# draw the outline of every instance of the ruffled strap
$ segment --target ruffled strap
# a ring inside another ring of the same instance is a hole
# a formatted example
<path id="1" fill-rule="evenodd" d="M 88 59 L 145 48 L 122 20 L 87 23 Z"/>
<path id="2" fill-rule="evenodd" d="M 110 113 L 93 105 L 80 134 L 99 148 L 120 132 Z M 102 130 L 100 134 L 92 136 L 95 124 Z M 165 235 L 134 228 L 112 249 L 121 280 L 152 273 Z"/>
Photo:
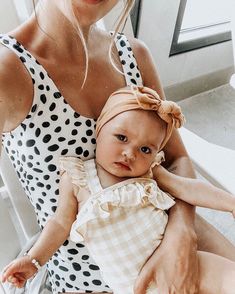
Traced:
<path id="1" fill-rule="evenodd" d="M 151 165 L 151 166 L 148 172 L 144 175 L 141 177 L 144 177 L 152 179 L 153 177 L 153 173 L 152 171 L 155 166 L 157 166 L 161 165 L 161 163 L 165 161 L 165 155 L 163 151 L 159 151 L 161 152 L 158 152 L 152 164 Z"/>
<path id="2" fill-rule="evenodd" d="M 165 159 L 165 155 L 163 151 L 159 151 L 161 152 L 158 152 L 155 158 L 153 164 L 152 162 L 151 169 L 152 169 L 156 166 L 158 166 L 162 164 L 163 161 L 164 163 Z"/>
<path id="3" fill-rule="evenodd" d="M 113 188 L 114 186 L 105 189 L 102 194 L 96 195 L 88 199 L 77 215 L 77 218 L 73 225 L 71 230 L 70 235 L 71 240 L 75 242 L 79 242 L 83 241 L 86 234 L 87 224 L 98 219 L 104 219 L 109 217 L 112 211 L 116 207 L 139 207 L 139 208 L 147 206 L 152 205 L 156 208 L 162 210 L 166 210 L 173 206 L 175 203 L 171 196 L 160 190 L 155 181 L 154 180 L 141 178 L 137 180 L 127 180 L 129 184 L 123 185 L 117 185 L 117 188 Z"/>
<path id="4" fill-rule="evenodd" d="M 66 172 L 69 176 L 71 178 L 72 184 L 78 189 L 75 189 L 77 193 L 80 188 L 87 188 L 87 175 L 84 167 L 84 163 L 81 159 L 74 157 L 63 157 L 63 156 L 59 158 L 59 167 L 62 173 Z"/>

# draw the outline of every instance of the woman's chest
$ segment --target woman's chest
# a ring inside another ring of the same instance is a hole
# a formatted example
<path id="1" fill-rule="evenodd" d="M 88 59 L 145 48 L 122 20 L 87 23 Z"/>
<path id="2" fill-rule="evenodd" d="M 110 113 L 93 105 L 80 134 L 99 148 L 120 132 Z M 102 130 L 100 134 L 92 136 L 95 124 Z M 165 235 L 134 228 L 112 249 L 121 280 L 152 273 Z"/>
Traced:
<path id="1" fill-rule="evenodd" d="M 119 72 L 108 62 L 97 62 L 96 61 L 88 63 L 88 70 L 86 74 L 85 69 L 77 64 L 66 64 L 59 69 L 52 66 L 46 66 L 52 80 L 65 100 L 75 111 L 84 116 L 88 117 L 97 118 L 99 114 L 110 94 L 119 88 L 126 86 L 125 77 Z"/>

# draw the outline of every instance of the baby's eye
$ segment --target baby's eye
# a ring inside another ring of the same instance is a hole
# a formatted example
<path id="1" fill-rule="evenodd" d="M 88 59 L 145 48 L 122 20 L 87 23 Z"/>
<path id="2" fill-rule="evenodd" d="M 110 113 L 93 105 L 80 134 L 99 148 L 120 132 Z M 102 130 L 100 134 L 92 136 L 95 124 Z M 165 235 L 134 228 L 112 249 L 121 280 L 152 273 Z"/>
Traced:
<path id="1" fill-rule="evenodd" d="M 149 147 L 145 146 L 144 146 L 140 148 L 141 152 L 143 152 L 145 154 L 150 154 L 151 153 L 151 149 Z"/>
<path id="2" fill-rule="evenodd" d="M 123 142 L 127 142 L 127 137 L 124 135 L 118 134 L 117 136 L 116 134 L 117 139 Z"/>

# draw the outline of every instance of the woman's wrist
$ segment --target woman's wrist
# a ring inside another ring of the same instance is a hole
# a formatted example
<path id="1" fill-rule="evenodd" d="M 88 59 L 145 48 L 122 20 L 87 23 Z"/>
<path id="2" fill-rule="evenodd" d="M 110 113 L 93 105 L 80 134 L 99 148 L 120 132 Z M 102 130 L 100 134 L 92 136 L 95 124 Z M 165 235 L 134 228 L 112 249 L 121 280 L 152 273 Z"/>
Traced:
<path id="1" fill-rule="evenodd" d="M 171 208 L 169 212 L 168 227 L 173 226 L 173 228 L 177 227 L 181 230 L 195 230 L 195 206 L 193 206 L 181 200 L 177 199 L 175 199 L 176 204 Z"/>
<path id="2" fill-rule="evenodd" d="M 28 256 L 31 260 L 35 260 L 39 266 L 39 268 L 40 268 L 46 264 L 49 259 L 47 256 L 48 255 L 44 253 L 46 252 L 40 248 L 38 250 L 37 245 L 37 241 L 36 243 L 31 249 L 26 252 L 26 256 Z M 47 254 L 49 252 L 47 251 L 46 251 Z M 38 266 L 36 265 L 35 265 L 36 267 Z"/>
<path id="3" fill-rule="evenodd" d="M 163 241 L 165 244 L 163 250 L 166 250 L 171 251 L 172 249 L 171 250 L 172 246 L 174 250 L 180 250 L 179 247 L 185 248 L 186 251 L 190 249 L 193 253 L 197 250 L 198 246 L 198 240 L 197 235 L 193 226 L 182 224 L 177 224 L 173 225 L 172 223 L 172 226 L 168 227 L 168 225 L 164 236 Z"/>
<path id="4" fill-rule="evenodd" d="M 30 260 L 30 261 L 32 264 L 36 269 L 38 272 L 40 270 L 42 266 L 41 265 L 37 259 L 32 257 L 27 251 L 25 254 L 24 252 L 24 256 L 28 257 Z"/>

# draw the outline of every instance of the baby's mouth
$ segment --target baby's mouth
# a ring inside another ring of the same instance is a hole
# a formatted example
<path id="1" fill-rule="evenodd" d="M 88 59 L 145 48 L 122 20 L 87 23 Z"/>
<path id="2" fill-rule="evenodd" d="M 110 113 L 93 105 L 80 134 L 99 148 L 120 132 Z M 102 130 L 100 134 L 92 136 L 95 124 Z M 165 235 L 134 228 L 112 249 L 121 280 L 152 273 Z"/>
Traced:
<path id="1" fill-rule="evenodd" d="M 127 170 L 131 170 L 131 169 L 128 163 L 124 162 L 115 162 L 115 166 L 116 165 L 121 168 Z"/>

